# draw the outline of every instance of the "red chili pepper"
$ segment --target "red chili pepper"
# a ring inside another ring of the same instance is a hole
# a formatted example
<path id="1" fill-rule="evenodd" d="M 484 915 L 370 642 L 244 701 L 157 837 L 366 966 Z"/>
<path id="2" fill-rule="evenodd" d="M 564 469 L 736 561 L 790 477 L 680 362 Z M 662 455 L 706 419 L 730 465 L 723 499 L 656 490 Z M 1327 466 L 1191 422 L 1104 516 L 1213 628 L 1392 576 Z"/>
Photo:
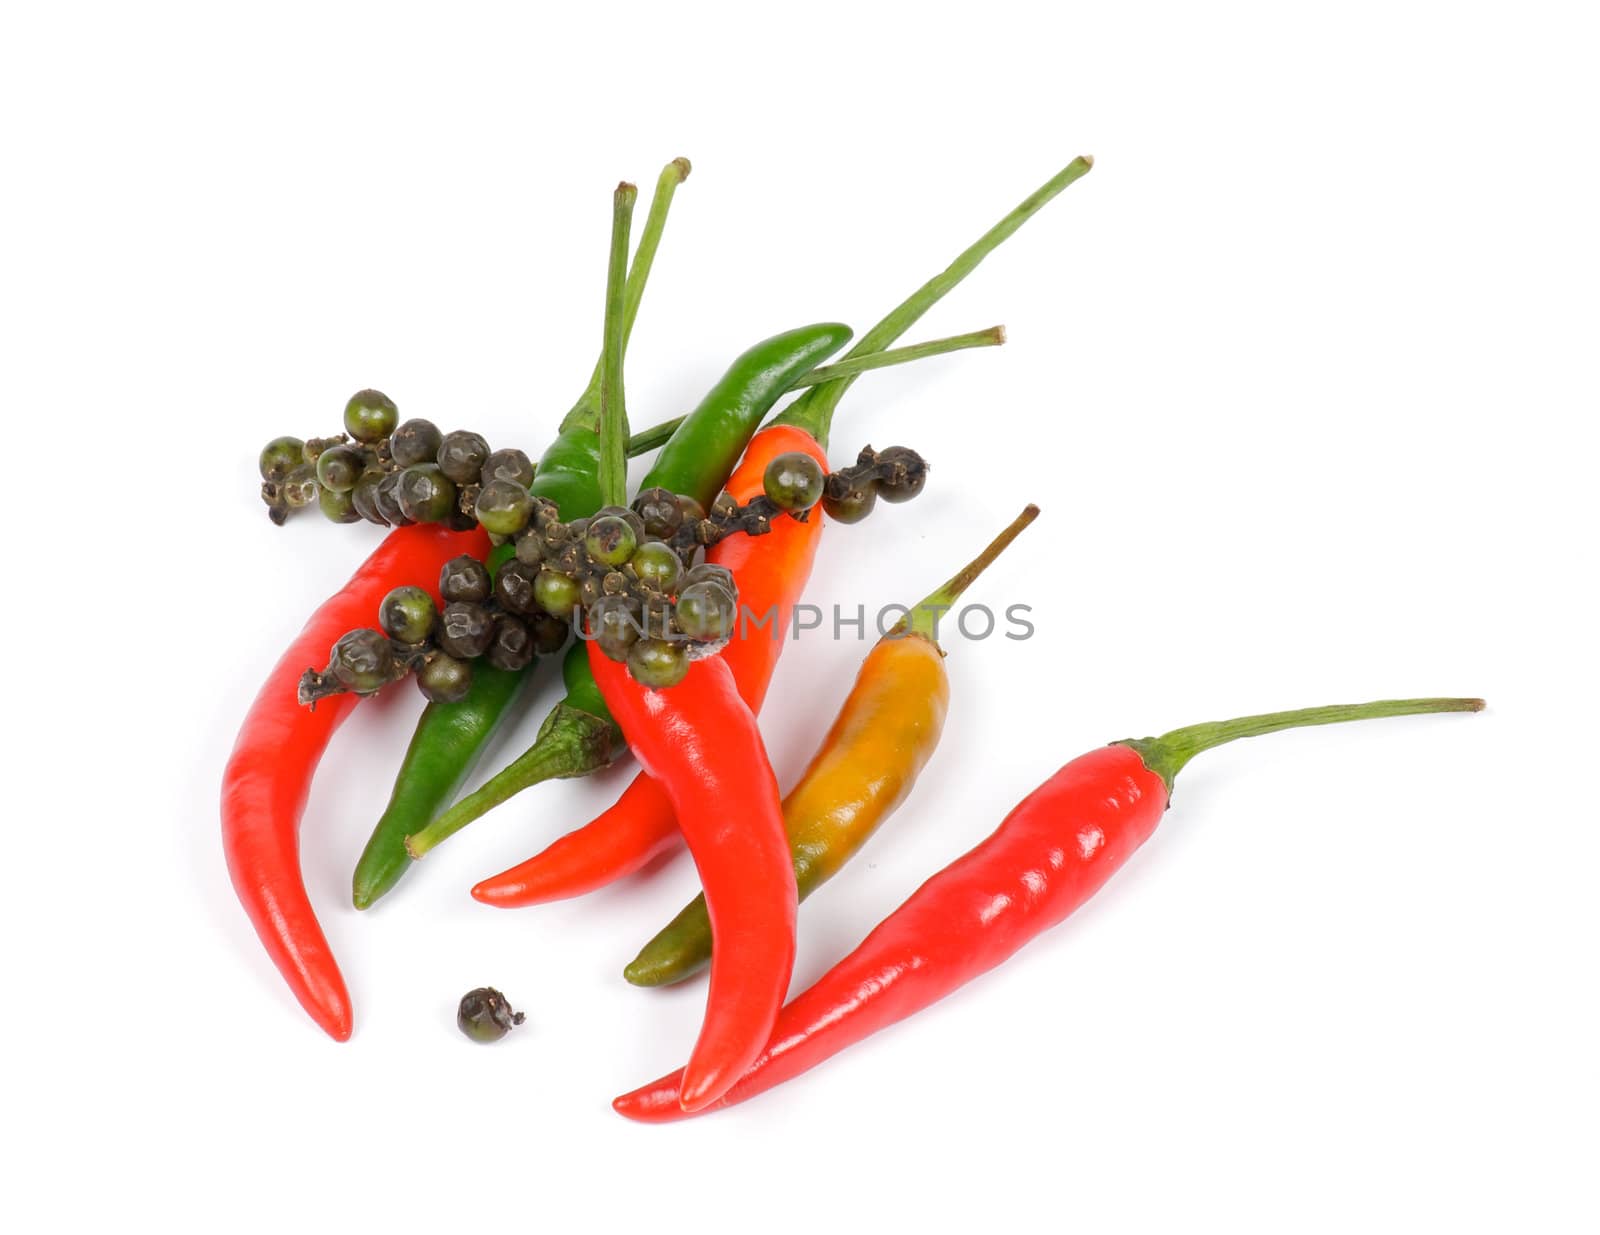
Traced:
<path id="1" fill-rule="evenodd" d="M 928 1006 L 1003 961 L 1085 902 L 1153 832 L 1168 804 L 1173 778 L 1196 753 L 1226 742 L 1290 727 L 1430 712 L 1481 710 L 1484 702 L 1474 699 L 1423 699 L 1309 709 L 1193 726 L 1166 735 L 1107 746 L 1071 761 L 1014 808 L 992 835 L 927 881 L 852 952 L 784 1008 L 765 1049 L 716 1107 L 740 1103 L 813 1067 L 853 1043 Z M 680 1072 L 618 1098 L 613 1107 L 629 1118 L 657 1123 L 684 1116 L 676 1095 Z"/>
<path id="2" fill-rule="evenodd" d="M 360 696 L 345 693 L 324 700 L 312 710 L 297 703 L 296 683 L 307 667 L 325 663 L 331 645 L 350 629 L 372 625 L 384 595 L 398 585 L 422 585 L 435 595 L 441 566 L 458 554 L 486 555 L 490 546 L 484 531 L 450 532 L 437 525 L 417 525 L 392 531 L 339 592 L 319 607 L 273 669 L 245 718 L 223 776 L 221 807 L 224 849 L 233 885 L 263 944 L 304 1008 L 325 1031 L 341 1042 L 352 1034 L 352 1017 L 347 990 L 307 896 L 299 864 L 299 824 L 317 765 L 333 733 L 352 711 Z"/>
<path id="3" fill-rule="evenodd" d="M 534 857 L 473 887 L 472 896 L 485 903 L 510 908 L 581 895 L 637 870 L 680 843 L 681 837 L 669 795 L 648 774 L 639 774 L 615 804 L 590 823 L 562 837 Z M 734 573 L 741 612 L 755 615 L 745 631 L 737 631 L 721 654 L 749 711 L 758 714 L 785 643 L 792 612 L 809 579 L 824 521 L 820 503 L 804 521 L 780 517 L 765 536 L 734 535 L 709 549 L 707 560 L 724 566 Z M 742 503 L 763 492 L 763 475 L 772 458 L 794 450 L 809 454 L 827 468 L 825 453 L 810 432 L 787 424 L 764 428 L 751 441 L 726 490 Z M 769 613 L 776 625 L 763 624 Z"/>
<path id="4" fill-rule="evenodd" d="M 713 955 L 704 1024 L 673 1100 L 690 1112 L 717 1100 L 744 1072 L 761 1051 L 784 1000 L 794 963 L 797 892 L 775 779 L 752 712 L 738 694 L 728 665 L 718 656 L 692 662 L 685 677 L 675 686 L 655 691 L 635 681 L 624 664 L 610 660 L 591 641 L 589 663 L 608 706 L 642 766 L 664 789 L 673 814 L 697 864 L 714 938 L 733 942 Z"/>

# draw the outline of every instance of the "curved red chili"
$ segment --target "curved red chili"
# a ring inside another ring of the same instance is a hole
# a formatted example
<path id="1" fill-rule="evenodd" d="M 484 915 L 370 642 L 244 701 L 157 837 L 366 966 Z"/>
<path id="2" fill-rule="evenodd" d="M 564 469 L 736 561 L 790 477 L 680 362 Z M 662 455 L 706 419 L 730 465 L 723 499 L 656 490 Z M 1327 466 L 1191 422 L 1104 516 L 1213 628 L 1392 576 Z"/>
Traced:
<path id="1" fill-rule="evenodd" d="M 437 600 L 437 582 L 443 563 L 464 552 L 483 557 L 490 547 L 482 528 L 453 533 L 437 525 L 417 525 L 392 531 L 339 592 L 318 608 L 272 670 L 246 716 L 223 775 L 221 807 L 224 850 L 235 891 L 268 952 L 304 1008 L 325 1031 L 341 1042 L 352 1034 L 352 1016 L 347 989 L 307 896 L 299 861 L 299 824 L 317 765 L 335 730 L 349 716 L 360 696 L 335 695 L 311 709 L 298 704 L 295 687 L 306 667 L 325 663 L 330 645 L 349 630 L 373 624 L 382 597 L 394 587 L 410 584 L 427 587 Z"/>
<path id="2" fill-rule="evenodd" d="M 1167 806 L 1174 776 L 1195 754 L 1225 742 L 1291 727 L 1431 712 L 1481 710 L 1478 699 L 1420 699 L 1308 709 L 1193 726 L 1158 737 L 1113 744 L 1072 760 L 1012 810 L 992 835 L 925 882 L 847 956 L 783 1009 L 766 1048 L 716 1106 L 735 1105 L 807 1070 L 855 1042 L 926 1007 L 1007 959 L 1027 942 L 1065 918 L 1092 895 L 1154 831 Z M 676 1098 L 681 1072 L 615 1099 L 614 1108 L 631 1119 L 655 1122 L 680 1118 L 686 1113 Z"/>
<path id="3" fill-rule="evenodd" d="M 737 1081 L 761 1051 L 784 1000 L 794 964 L 797 891 L 775 779 L 752 712 L 739 695 L 727 664 L 715 656 L 692 662 L 684 679 L 670 689 L 652 690 L 635 681 L 624 664 L 609 660 L 591 641 L 589 662 L 608 706 L 642 766 L 664 790 L 699 872 L 714 937 L 734 943 L 717 950 L 712 960 L 704 1024 L 673 1100 L 694 1112 L 717 1099 Z"/>

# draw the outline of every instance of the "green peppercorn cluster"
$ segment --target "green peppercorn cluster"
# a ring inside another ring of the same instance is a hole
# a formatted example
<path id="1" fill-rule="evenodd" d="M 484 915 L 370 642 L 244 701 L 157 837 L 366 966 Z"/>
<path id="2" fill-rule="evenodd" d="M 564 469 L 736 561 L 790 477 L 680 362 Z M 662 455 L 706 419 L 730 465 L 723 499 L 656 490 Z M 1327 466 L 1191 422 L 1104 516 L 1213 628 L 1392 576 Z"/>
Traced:
<path id="1" fill-rule="evenodd" d="M 795 452 L 775 458 L 764 473 L 764 493 L 743 506 L 725 492 L 707 513 L 694 499 L 659 488 L 647 489 L 628 507 L 604 507 L 593 516 L 563 523 L 554 502 L 529 495 L 517 528 L 499 534 L 513 540 L 513 554 L 493 575 L 482 561 L 463 555 L 444 565 L 439 582 L 442 610 L 421 587 L 397 587 L 380 603 L 379 629 L 352 630 L 334 644 L 326 670 L 307 670 L 298 687 L 302 704 L 340 692 L 371 693 L 411 671 L 429 700 L 448 703 L 464 697 L 471 685 L 472 662 L 482 657 L 503 670 L 523 669 L 536 655 L 558 651 L 575 628 L 646 686 L 665 689 L 683 679 L 692 660 L 715 652 L 732 636 L 738 617 L 737 589 L 731 571 L 698 559 L 704 549 L 733 534 L 765 535 L 779 516 L 806 520 L 831 481 L 811 455 Z M 845 473 L 846 485 L 863 483 L 855 472 L 892 476 L 927 471 L 916 452 L 894 447 L 895 462 L 886 464 L 878 454 Z"/>
<path id="2" fill-rule="evenodd" d="M 483 436 L 471 431 L 442 432 L 430 421 L 416 417 L 400 423 L 396 403 L 377 390 L 364 390 L 351 397 L 344 410 L 344 434 L 306 441 L 287 436 L 272 440 L 260 454 L 261 494 L 273 522 L 281 525 L 292 511 L 316 504 L 333 523 L 349 523 L 364 519 L 386 527 L 423 522 L 443 522 L 464 530 L 480 520 L 489 531 L 514 522 L 516 511 L 525 509 L 535 468 L 528 456 L 519 449 L 491 450 Z"/>
<path id="3" fill-rule="evenodd" d="M 904 447 L 892 447 L 877 453 L 868 445 L 859 453 L 856 466 L 828 475 L 822 496 L 823 508 L 831 519 L 847 524 L 859 522 L 871 513 L 879 496 L 891 503 L 906 502 L 917 496 L 926 485 L 927 464 L 916 452 Z"/>

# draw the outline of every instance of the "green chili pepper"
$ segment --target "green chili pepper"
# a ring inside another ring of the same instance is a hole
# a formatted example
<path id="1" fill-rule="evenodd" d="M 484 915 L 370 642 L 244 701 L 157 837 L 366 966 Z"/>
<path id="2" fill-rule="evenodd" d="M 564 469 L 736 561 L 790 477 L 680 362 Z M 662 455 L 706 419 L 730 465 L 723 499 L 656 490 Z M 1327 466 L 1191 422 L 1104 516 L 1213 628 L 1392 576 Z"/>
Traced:
<path id="1" fill-rule="evenodd" d="M 532 673 L 534 664 L 511 674 L 480 662 L 474 666 L 473 682 L 466 697 L 453 704 L 430 704 L 425 708 L 396 779 L 391 798 L 358 863 L 353 878 L 353 903 L 366 909 L 394 885 L 410 863 L 404 842 L 451 802 Z M 603 365 L 597 360 L 588 386 L 562 422 L 558 436 L 541 457 L 530 491 L 556 502 L 567 519 L 591 516 L 600 506 L 598 424 Z M 677 159 L 662 170 L 628 275 L 622 303 L 622 341 L 626 344 L 639 309 L 675 190 L 691 171 L 687 160 Z M 649 448 L 649 429 L 637 449 L 630 441 L 629 454 Z"/>
<path id="2" fill-rule="evenodd" d="M 720 492 L 760 422 L 780 397 L 849 340 L 853 332 L 844 324 L 826 323 L 788 331 L 754 346 L 740 356 L 668 440 L 639 487 L 658 487 L 694 498 L 702 507 L 709 507 Z"/>

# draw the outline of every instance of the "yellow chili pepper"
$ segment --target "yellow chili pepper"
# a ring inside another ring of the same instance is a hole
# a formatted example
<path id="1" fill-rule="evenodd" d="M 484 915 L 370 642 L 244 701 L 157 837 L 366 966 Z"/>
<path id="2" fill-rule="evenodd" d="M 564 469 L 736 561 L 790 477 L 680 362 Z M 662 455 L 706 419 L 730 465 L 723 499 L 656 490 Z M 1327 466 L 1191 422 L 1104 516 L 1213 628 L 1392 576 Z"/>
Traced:
<path id="1" fill-rule="evenodd" d="M 803 775 L 781 804 L 801 900 L 835 874 L 904 800 L 941 739 L 950 693 L 943 652 L 935 638 L 937 623 L 964 591 L 1039 513 L 1031 504 L 978 557 L 916 607 L 870 651 L 841 710 Z M 714 944 L 703 896 L 695 899 L 645 946 L 623 972 L 628 982 L 642 986 L 666 985 L 690 977 L 709 962 Z"/>

